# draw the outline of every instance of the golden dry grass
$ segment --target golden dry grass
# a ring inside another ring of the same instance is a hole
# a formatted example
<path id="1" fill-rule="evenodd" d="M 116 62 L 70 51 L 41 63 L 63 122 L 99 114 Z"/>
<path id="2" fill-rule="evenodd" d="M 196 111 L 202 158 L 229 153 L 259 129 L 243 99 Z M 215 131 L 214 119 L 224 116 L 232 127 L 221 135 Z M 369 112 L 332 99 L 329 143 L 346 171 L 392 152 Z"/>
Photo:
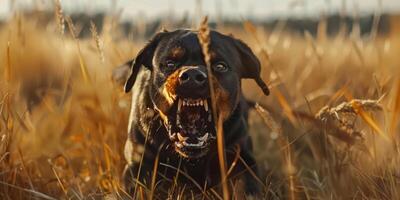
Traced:
<path id="1" fill-rule="evenodd" d="M 400 159 L 399 148 L 400 83 L 399 79 L 400 67 L 400 39 L 393 37 L 394 33 L 374 38 L 341 34 L 331 37 L 319 33 L 316 39 L 307 32 L 302 35 L 286 33 L 279 30 L 265 30 L 245 21 L 242 29 L 230 29 L 222 27 L 219 31 L 233 33 L 251 46 L 263 64 L 263 78 L 269 81 L 272 95 L 265 97 L 252 81 L 244 81 L 243 88 L 248 98 L 260 103 L 250 114 L 250 133 L 253 137 L 256 158 L 265 175 L 259 178 L 266 198 L 301 199 L 400 199 Z M 0 199 L 54 198 L 61 199 L 121 198 L 124 194 L 120 181 L 124 165 L 123 146 L 126 136 L 130 94 L 124 94 L 122 88 L 111 80 L 112 69 L 132 57 L 143 44 L 140 39 L 132 41 L 122 36 L 112 20 L 106 20 L 103 30 L 98 30 L 92 22 L 91 29 L 93 38 L 77 39 L 77 23 L 63 16 L 59 7 L 54 22 L 43 27 L 35 18 L 26 19 L 21 15 L 16 15 L 0 29 L 0 74 L 2 78 L 0 84 Z"/>

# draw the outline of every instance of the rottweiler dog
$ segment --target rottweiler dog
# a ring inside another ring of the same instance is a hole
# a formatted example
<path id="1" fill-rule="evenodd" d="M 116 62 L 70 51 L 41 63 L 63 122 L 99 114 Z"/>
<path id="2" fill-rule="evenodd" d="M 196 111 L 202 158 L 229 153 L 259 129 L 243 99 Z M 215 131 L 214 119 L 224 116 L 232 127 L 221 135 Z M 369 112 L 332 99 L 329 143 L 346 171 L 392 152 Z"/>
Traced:
<path id="1" fill-rule="evenodd" d="M 125 156 L 128 163 L 124 172 L 124 183 L 126 191 L 131 195 L 145 194 L 147 190 L 156 195 L 177 195 L 176 191 L 190 191 L 194 193 L 210 194 L 208 189 L 218 187 L 221 182 L 220 168 L 217 150 L 215 121 L 212 112 L 209 79 L 206 65 L 199 40 L 197 31 L 180 29 L 173 31 L 163 31 L 156 34 L 139 52 L 134 60 L 127 62 L 125 66 L 130 66 L 130 74 L 125 84 L 125 92 L 132 92 L 132 100 L 128 131 L 128 137 L 125 147 Z M 222 34 L 216 31 L 210 31 L 211 78 L 215 92 L 216 115 L 223 117 L 223 131 L 229 180 L 241 180 L 246 194 L 255 195 L 260 191 L 256 177 L 258 173 L 255 160 L 252 154 L 252 143 L 247 130 L 247 120 L 248 106 L 242 94 L 241 79 L 254 79 L 267 96 L 269 91 L 267 86 L 260 77 L 261 66 L 259 61 L 250 48 L 243 42 L 230 36 Z"/>

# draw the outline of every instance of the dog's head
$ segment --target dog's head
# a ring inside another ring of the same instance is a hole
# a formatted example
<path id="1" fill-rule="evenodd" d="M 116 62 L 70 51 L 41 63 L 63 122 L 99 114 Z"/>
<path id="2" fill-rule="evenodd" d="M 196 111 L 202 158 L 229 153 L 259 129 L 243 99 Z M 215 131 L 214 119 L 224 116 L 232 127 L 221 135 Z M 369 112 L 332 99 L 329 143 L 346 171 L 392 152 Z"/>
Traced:
<path id="1" fill-rule="evenodd" d="M 141 65 L 151 71 L 151 83 L 150 95 L 153 104 L 163 121 L 171 142 L 178 153 L 187 158 L 197 158 L 205 155 L 213 144 L 216 134 L 214 120 L 212 115 L 208 73 L 196 31 L 186 30 L 179 30 L 171 32 L 161 32 L 155 35 L 149 42 L 138 54 L 132 65 L 131 74 L 125 85 L 125 91 L 129 92 L 134 84 Z M 241 41 L 211 30 L 210 36 L 211 41 L 210 50 L 213 87 L 215 91 L 216 111 L 225 121 L 237 107 L 241 90 L 241 78 L 253 78 L 262 88 L 264 93 L 268 94 L 268 88 L 260 77 L 260 63 L 249 47 Z"/>

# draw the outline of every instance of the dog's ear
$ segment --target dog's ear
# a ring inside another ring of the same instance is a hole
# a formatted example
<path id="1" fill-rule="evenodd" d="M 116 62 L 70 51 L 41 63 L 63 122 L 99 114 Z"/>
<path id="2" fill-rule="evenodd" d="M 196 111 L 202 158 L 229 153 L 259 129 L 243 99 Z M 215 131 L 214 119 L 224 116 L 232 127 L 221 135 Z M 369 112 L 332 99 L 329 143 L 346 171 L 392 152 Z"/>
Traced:
<path id="1" fill-rule="evenodd" d="M 138 74 L 142 65 L 149 69 L 150 70 L 152 70 L 152 61 L 154 54 L 155 51 L 160 41 L 168 32 L 167 31 L 163 31 L 158 33 L 151 39 L 149 41 L 138 53 L 134 61 L 128 62 L 130 65 L 131 72 L 128 79 L 125 84 L 124 89 L 127 94 L 130 91 L 134 84 L 136 80 Z"/>
<path id="2" fill-rule="evenodd" d="M 241 78 L 245 78 L 254 79 L 260 88 L 261 88 L 265 95 L 269 95 L 270 91 L 269 91 L 268 87 L 262 79 L 260 75 L 261 70 L 261 66 L 260 62 L 253 52 L 245 43 L 238 39 L 234 39 L 232 38 L 234 44 L 236 48 L 239 53 L 242 65 L 239 72 Z"/>

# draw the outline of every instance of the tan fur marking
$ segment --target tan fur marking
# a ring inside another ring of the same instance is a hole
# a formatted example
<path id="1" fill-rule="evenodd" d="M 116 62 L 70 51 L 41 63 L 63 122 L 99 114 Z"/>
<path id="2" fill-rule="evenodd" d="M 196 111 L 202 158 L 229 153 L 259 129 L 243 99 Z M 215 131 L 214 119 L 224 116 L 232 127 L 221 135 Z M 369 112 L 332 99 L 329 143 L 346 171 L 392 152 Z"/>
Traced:
<path id="1" fill-rule="evenodd" d="M 215 60 L 217 56 L 216 52 L 212 51 L 210 51 L 210 58 L 211 60 Z"/>
<path id="2" fill-rule="evenodd" d="M 158 111 L 157 112 L 161 115 L 160 116 L 164 122 L 164 123 L 168 124 L 168 119 L 167 115 L 163 113 L 160 109 L 156 108 L 154 109 Z"/>
<path id="3" fill-rule="evenodd" d="M 184 56 L 185 51 L 186 50 L 180 47 L 177 47 L 173 48 L 170 52 L 170 57 L 175 58 L 173 59 L 178 59 Z"/>
<path id="4" fill-rule="evenodd" d="M 169 76 L 163 86 L 162 94 L 166 99 L 170 105 L 172 105 L 176 97 L 176 89 L 179 83 L 179 75 L 181 70 L 176 70 L 174 73 Z"/>
<path id="5" fill-rule="evenodd" d="M 229 93 L 222 87 L 217 79 L 213 75 L 213 83 L 215 90 L 215 96 L 217 108 L 217 112 L 219 116 L 221 116 L 223 120 L 226 120 L 230 115 L 232 111 L 231 104 L 229 97 Z"/>

